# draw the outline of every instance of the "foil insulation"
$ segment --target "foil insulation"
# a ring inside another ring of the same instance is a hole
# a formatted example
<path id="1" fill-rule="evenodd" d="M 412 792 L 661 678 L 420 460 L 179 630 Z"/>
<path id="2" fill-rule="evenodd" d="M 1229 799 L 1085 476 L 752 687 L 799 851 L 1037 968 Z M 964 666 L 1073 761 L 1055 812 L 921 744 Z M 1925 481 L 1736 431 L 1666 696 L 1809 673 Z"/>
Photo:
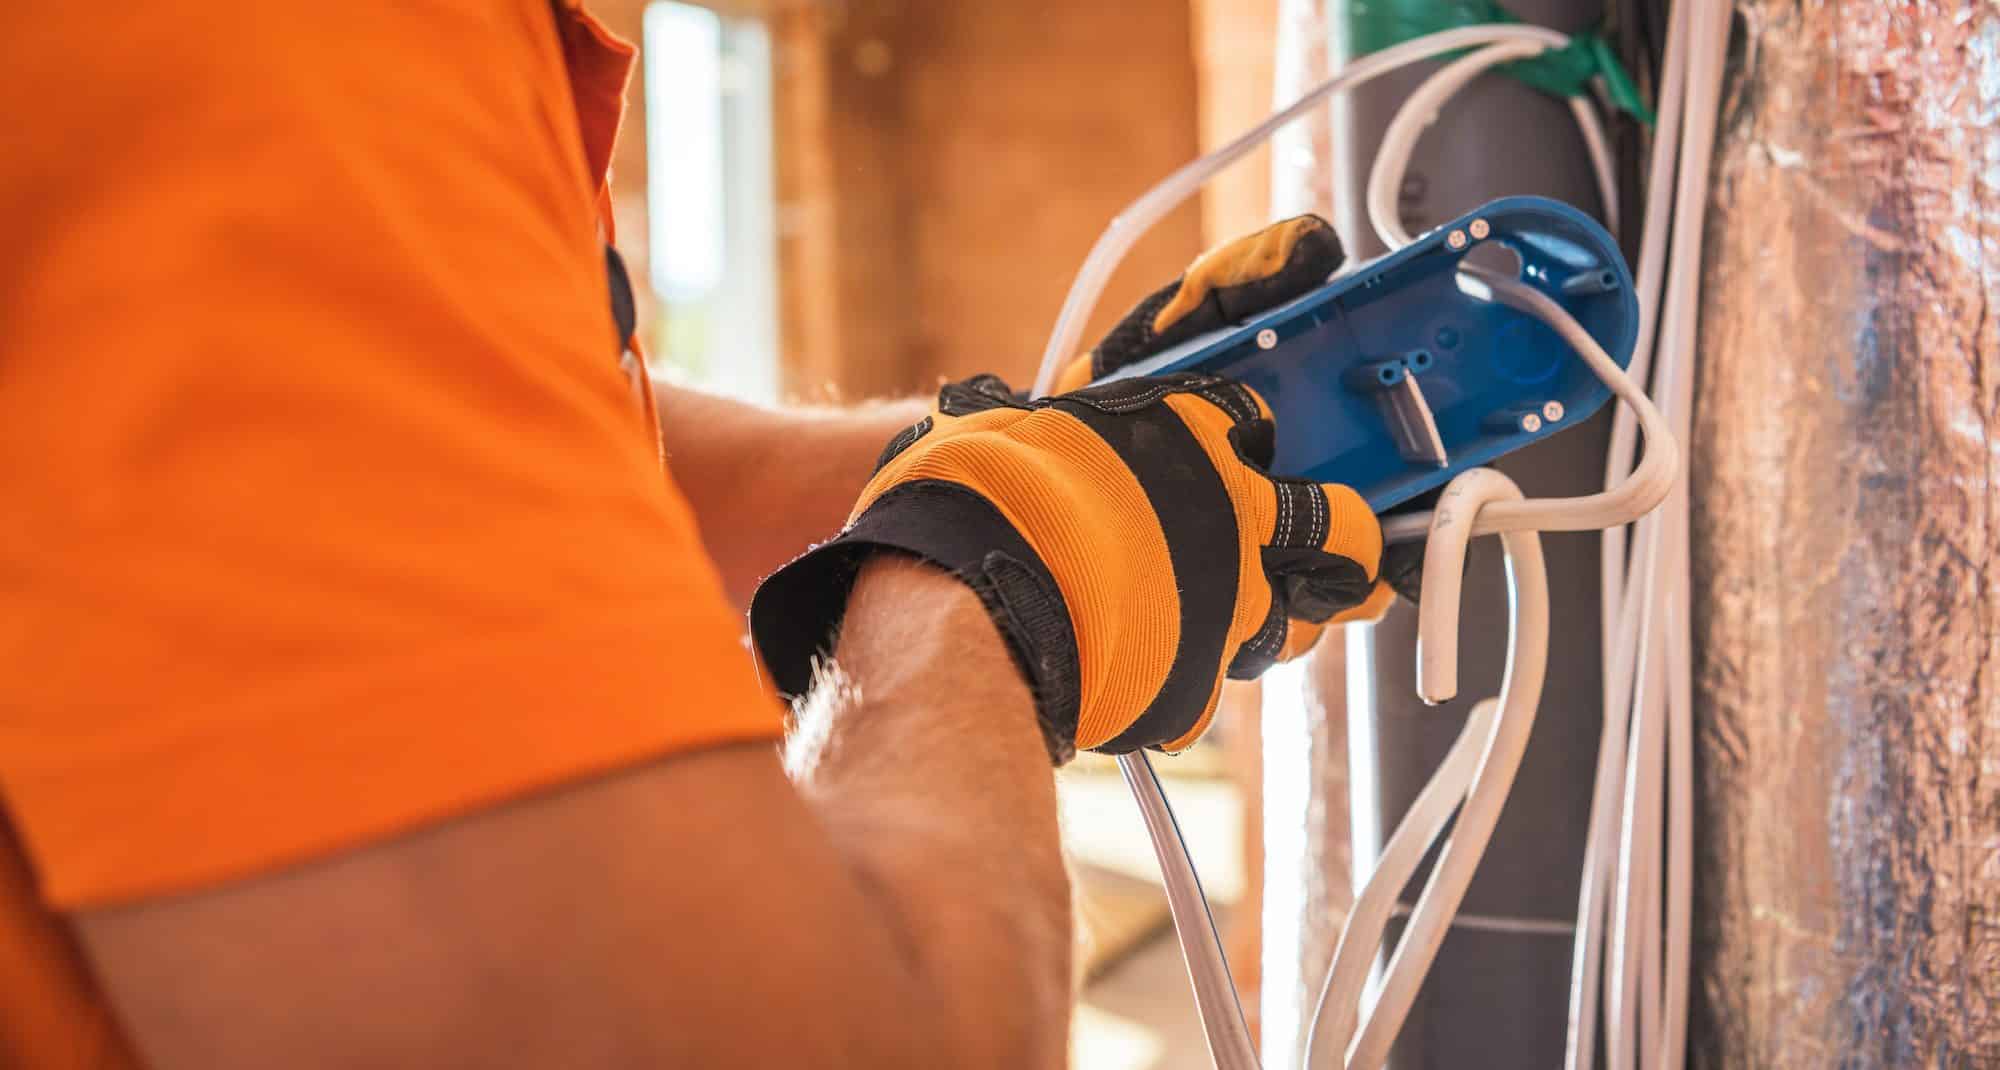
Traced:
<path id="1" fill-rule="evenodd" d="M 2000 9 L 1990 3 L 1745 1 L 1722 123 L 1708 228 L 1691 473 L 1698 805 L 1693 1064 L 1706 1067 L 2000 1067 L 2000 436 Z"/>

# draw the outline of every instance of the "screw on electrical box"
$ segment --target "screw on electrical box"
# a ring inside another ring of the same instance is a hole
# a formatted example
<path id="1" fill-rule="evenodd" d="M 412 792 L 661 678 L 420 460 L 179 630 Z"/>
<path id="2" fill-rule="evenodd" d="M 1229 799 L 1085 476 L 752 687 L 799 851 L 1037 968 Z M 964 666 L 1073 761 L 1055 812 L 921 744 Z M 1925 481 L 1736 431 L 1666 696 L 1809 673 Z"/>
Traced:
<path id="1" fill-rule="evenodd" d="M 1482 218 L 1473 220 L 1469 225 L 1470 236 L 1474 239 L 1485 239 L 1490 234 L 1490 227 L 1487 221 Z"/>
<path id="2" fill-rule="evenodd" d="M 1559 401 L 1552 400 L 1545 403 L 1542 407 L 1541 412 L 1543 419 L 1549 422 L 1559 422 L 1565 414 L 1565 409 Z"/>
<path id="3" fill-rule="evenodd" d="M 1260 349 L 1268 350 L 1274 348 L 1278 340 L 1275 330 L 1267 328 L 1259 331 L 1256 337 L 1256 343 Z"/>
<path id="4" fill-rule="evenodd" d="M 1482 426 L 1493 432 L 1506 433 L 1520 432 L 1532 434 L 1540 431 L 1545 427 L 1545 422 L 1540 414 L 1533 410 L 1503 409 L 1490 414 L 1482 420 Z"/>
<path id="5" fill-rule="evenodd" d="M 1447 243 L 1451 250 L 1460 250 L 1465 248 L 1468 242 L 1465 232 L 1461 230 L 1455 229 L 1448 234 Z"/>

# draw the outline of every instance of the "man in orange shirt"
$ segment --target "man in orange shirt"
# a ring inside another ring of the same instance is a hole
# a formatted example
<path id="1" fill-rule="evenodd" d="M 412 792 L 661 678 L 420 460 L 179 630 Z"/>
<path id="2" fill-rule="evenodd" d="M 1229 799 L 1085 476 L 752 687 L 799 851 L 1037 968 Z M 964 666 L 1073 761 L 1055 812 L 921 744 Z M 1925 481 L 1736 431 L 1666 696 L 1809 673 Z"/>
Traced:
<path id="1" fill-rule="evenodd" d="M 608 309 L 601 184 L 632 54 L 568 0 L 446 0 L 415 5 L 19 5 L 0 17 L 0 86 L 17 107 L 0 168 L 13 251 L 0 273 L 0 434 L 10 504 L 0 528 L 0 803 L 0 1066 L 1058 1065 L 1067 1025 L 1069 918 L 1049 767 L 1076 747 L 1183 747 L 1206 727 L 1223 674 L 1252 676 L 1338 614 L 1376 608 L 1380 530 L 1352 492 L 1265 477 L 1270 412 L 1252 392 L 1208 379 L 1141 379 L 1028 407 L 987 377 L 947 388 L 937 405 L 814 415 L 772 413 L 675 391 L 659 398 L 659 427 Z M 1339 252 L 1322 223 L 1295 220 L 1206 258 L 1135 312 L 1070 384 L 1324 278 Z M 743 645 L 740 607 L 757 579 L 850 519 L 844 533 L 766 581 L 751 610 L 759 652 L 784 691 L 808 692 L 781 758 L 786 716 Z"/>

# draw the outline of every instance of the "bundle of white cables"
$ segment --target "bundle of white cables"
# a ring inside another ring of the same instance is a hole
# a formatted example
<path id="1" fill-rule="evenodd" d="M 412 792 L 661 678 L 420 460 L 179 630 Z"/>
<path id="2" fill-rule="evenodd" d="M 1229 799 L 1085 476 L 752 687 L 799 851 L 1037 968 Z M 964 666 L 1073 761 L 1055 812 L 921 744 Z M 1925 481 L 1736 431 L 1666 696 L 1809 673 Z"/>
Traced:
<path id="1" fill-rule="evenodd" d="M 1448 489 L 1465 508 L 1396 518 L 1384 526 L 1389 540 L 1428 537 L 1418 690 L 1434 702 L 1454 694 L 1459 565 L 1471 535 L 1505 533 L 1514 610 L 1511 662 L 1500 698 L 1477 704 L 1456 743 L 1382 852 L 1348 919 L 1313 1022 L 1307 1061 L 1373 1068 L 1382 1064 L 1463 896 L 1513 781 L 1539 699 L 1546 648 L 1547 604 L 1537 530 L 1605 529 L 1606 714 L 1579 908 L 1567 1066 L 1591 1070 L 1602 981 L 1607 1063 L 1612 1068 L 1680 1066 L 1685 1031 L 1691 826 L 1685 570 L 1686 496 L 1673 443 L 1686 435 L 1702 203 L 1729 18 L 1720 4 L 1684 0 L 1673 13 L 1648 183 L 1638 282 L 1641 329 L 1628 376 L 1560 306 L 1531 287 L 1466 266 L 1461 271 L 1465 292 L 1506 303 L 1554 327 L 1620 398 L 1604 492 L 1575 499 L 1526 500 L 1499 474 L 1480 469 L 1460 475 Z M 1392 249 L 1407 242 L 1393 198 L 1419 136 L 1448 98 L 1487 68 L 1568 44 L 1568 36 L 1533 26 L 1491 24 L 1431 34 L 1361 58 L 1246 134 L 1168 177 L 1113 221 L 1085 259 L 1049 341 L 1035 390 L 1045 393 L 1066 356 L 1079 351 L 1081 331 L 1112 272 L 1136 239 L 1213 175 L 1323 99 L 1399 67 L 1447 52 L 1484 45 L 1433 74 L 1391 122 L 1369 180 L 1370 221 Z M 1162 863 L 1169 898 L 1216 1065 L 1234 1070 L 1258 1065 L 1200 887 L 1160 785 L 1142 755 L 1120 759 Z M 1412 914 L 1364 1021 L 1360 1000 L 1398 893 L 1455 811 L 1459 820 Z M 1616 217 L 1616 192 L 1598 115 L 1588 100 L 1572 101 L 1609 216 Z M 1659 874 L 1665 737 L 1671 743 L 1673 792 L 1666 825 L 1667 873 Z M 1623 527 L 1664 499 L 1669 507 L 1643 521 L 1628 555 Z M 1675 258 L 1660 298 L 1672 219 Z M 1648 449 L 1635 467 L 1636 428 L 1644 426 Z M 1640 387 L 1650 366 L 1657 408 Z"/>

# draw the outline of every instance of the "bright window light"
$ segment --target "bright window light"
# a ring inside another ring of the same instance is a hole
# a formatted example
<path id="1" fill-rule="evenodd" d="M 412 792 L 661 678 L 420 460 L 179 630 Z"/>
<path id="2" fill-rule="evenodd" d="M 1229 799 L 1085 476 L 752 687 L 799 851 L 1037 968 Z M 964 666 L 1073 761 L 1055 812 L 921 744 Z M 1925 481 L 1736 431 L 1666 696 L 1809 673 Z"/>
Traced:
<path id="1" fill-rule="evenodd" d="M 725 227 L 722 77 L 723 25 L 717 13 L 688 3 L 662 2 L 647 7 L 643 24 L 647 139 L 654 159 L 648 169 L 651 272 L 655 291 L 670 302 L 707 297 L 720 285 L 724 269 Z"/>
<path id="2" fill-rule="evenodd" d="M 695 4 L 661 0 L 647 7 L 644 22 L 649 278 L 656 302 L 646 341 L 655 372 L 698 389 L 757 402 L 777 401 L 779 328 L 775 183 L 773 161 L 773 76 L 769 33 L 759 18 L 723 14 Z"/>

